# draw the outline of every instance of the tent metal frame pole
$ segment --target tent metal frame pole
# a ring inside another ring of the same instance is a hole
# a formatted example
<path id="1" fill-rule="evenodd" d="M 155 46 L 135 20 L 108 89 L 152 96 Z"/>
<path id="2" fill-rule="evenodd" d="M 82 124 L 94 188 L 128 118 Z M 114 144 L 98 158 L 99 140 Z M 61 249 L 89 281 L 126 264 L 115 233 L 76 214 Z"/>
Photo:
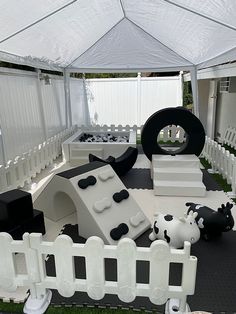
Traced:
<path id="1" fill-rule="evenodd" d="M 197 75 L 197 71 L 196 67 L 194 67 L 190 70 L 191 80 L 192 91 L 193 101 L 194 113 L 199 119 L 199 109 L 198 92 L 198 88 Z"/>
<path id="2" fill-rule="evenodd" d="M 179 84 L 180 88 L 179 95 L 180 93 L 179 98 L 179 106 L 183 106 L 183 71 L 180 71 L 179 74 Z"/>
<path id="3" fill-rule="evenodd" d="M 2 159 L 2 164 L 3 162 L 4 166 L 6 166 L 6 162 L 7 163 L 5 151 L 4 138 L 3 139 L 4 135 L 3 134 L 1 124 L 0 127 L 0 153 L 2 156 L 1 155 Z"/>
<path id="4" fill-rule="evenodd" d="M 65 110 L 66 122 L 66 126 L 67 128 L 72 126 L 72 111 L 71 106 L 70 89 L 70 73 L 65 69 L 63 73 L 64 84 L 65 100 Z"/>
<path id="5" fill-rule="evenodd" d="M 39 103 L 39 110 L 41 123 L 43 132 L 43 135 L 45 142 L 48 138 L 47 126 L 46 122 L 44 109 L 43 104 L 43 100 L 41 86 L 41 70 L 37 68 L 36 67 L 37 77 L 37 91 Z"/>
<path id="6" fill-rule="evenodd" d="M 83 86 L 84 96 L 86 108 L 85 109 L 85 120 L 86 126 L 90 126 L 91 124 L 90 118 L 89 105 L 88 100 L 86 86 L 86 82 L 85 75 L 83 72 Z"/>

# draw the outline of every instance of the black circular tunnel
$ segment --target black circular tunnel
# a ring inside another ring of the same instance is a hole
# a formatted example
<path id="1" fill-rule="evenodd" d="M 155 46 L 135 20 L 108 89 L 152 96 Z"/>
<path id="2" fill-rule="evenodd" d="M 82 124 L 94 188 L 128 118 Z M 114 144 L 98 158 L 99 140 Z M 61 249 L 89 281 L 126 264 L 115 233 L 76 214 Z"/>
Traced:
<path id="1" fill-rule="evenodd" d="M 198 157 L 200 155 L 204 146 L 205 140 L 205 133 L 203 125 L 197 117 L 189 111 L 182 107 L 175 108 L 166 108 L 158 111 L 148 118 L 143 127 L 141 134 L 141 141 L 144 153 L 150 161 L 153 154 L 165 154 L 169 155 L 173 154 L 173 152 L 168 151 L 161 148 L 157 141 L 157 137 L 161 130 L 167 126 L 172 125 L 177 125 L 181 127 L 185 130 L 186 136 L 186 142 L 178 149 L 174 151 L 175 155 L 180 154 L 194 154 Z"/>

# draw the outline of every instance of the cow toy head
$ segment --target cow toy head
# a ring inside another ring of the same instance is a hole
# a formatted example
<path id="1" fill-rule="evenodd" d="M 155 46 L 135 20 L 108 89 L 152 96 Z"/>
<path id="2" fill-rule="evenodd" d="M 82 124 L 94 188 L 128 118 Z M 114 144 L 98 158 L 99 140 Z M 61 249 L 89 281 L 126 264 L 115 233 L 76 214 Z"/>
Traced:
<path id="1" fill-rule="evenodd" d="M 192 244 L 197 242 L 200 237 L 200 231 L 196 222 L 195 219 L 198 215 L 192 211 L 186 216 L 181 218 L 177 218 L 169 214 L 165 215 L 160 213 L 156 215 L 156 219 L 153 226 L 153 230 L 149 237 L 150 240 L 160 239 L 164 240 L 169 243 L 171 247 L 176 248 L 180 248 L 184 246 L 184 241 L 188 241 Z"/>
<path id="2" fill-rule="evenodd" d="M 227 201 L 226 205 L 222 204 L 220 208 L 218 208 L 218 212 L 221 216 L 222 222 L 222 230 L 223 232 L 228 231 L 232 229 L 234 225 L 234 220 L 231 211 L 231 209 L 233 206 L 234 205 L 228 202 Z"/>
<path id="3" fill-rule="evenodd" d="M 183 223 L 180 233 L 181 238 L 185 241 L 189 241 L 191 244 L 195 243 L 199 240 L 200 236 L 200 231 L 195 219 L 198 215 L 198 213 L 191 211 L 184 217 L 179 218 L 182 223 Z"/>

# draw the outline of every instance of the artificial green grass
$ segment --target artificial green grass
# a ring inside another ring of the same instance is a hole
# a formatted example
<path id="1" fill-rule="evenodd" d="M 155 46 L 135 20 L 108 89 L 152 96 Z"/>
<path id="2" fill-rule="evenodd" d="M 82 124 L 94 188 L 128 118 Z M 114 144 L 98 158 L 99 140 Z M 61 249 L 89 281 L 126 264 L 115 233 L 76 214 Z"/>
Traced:
<path id="1" fill-rule="evenodd" d="M 50 306 L 46 312 L 46 314 L 76 314 L 102 314 L 100 313 L 107 314 L 122 314 L 126 313 L 129 314 L 133 314 L 137 311 L 130 310 L 114 309 L 109 309 L 101 308 L 103 309 L 96 308 L 92 308 L 71 306 L 65 307 L 66 306 L 61 307 L 57 306 L 53 307 L 54 306 Z M 0 301 L 0 312 L 14 313 L 18 314 L 19 313 L 23 313 L 23 310 L 24 304 L 6 303 Z M 143 311 L 139 311 L 139 313 L 146 313 Z"/>
<path id="2" fill-rule="evenodd" d="M 210 174 L 214 179 L 222 188 L 224 192 L 228 192 L 232 191 L 232 189 L 231 185 L 227 183 L 227 181 L 221 176 L 223 175 L 217 174 Z M 205 168 L 206 169 L 210 169 L 211 167 L 211 166 L 204 158 L 200 158 L 200 160 L 202 164 Z M 231 199 L 233 200 L 235 204 L 236 203 L 236 199 L 234 198 Z"/>
<path id="3" fill-rule="evenodd" d="M 0 312 L 4 312 L 17 313 L 23 313 L 23 308 L 24 304 L 7 303 L 5 303 L 1 301 L 0 302 Z"/>
<path id="4" fill-rule="evenodd" d="M 208 161 L 206 159 L 202 158 L 200 158 L 200 162 L 201 162 L 205 169 L 210 169 L 211 167 L 210 163 L 208 163 Z"/>
<path id="5" fill-rule="evenodd" d="M 226 144 L 223 144 L 225 145 L 221 145 L 232 154 L 236 156 L 236 150 L 235 149 L 231 147 Z"/>

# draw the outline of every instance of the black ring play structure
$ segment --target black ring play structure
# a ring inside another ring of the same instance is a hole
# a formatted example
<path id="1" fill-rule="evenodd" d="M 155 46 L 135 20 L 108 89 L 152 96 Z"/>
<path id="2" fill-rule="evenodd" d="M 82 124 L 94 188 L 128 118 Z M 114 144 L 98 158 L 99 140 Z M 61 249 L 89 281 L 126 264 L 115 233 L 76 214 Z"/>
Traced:
<path id="1" fill-rule="evenodd" d="M 194 154 L 198 157 L 200 155 L 204 146 L 205 140 L 205 133 L 203 125 L 200 121 L 196 116 L 186 109 L 182 107 L 175 108 L 169 108 L 163 109 L 158 111 L 148 118 L 142 130 L 141 137 L 141 141 L 144 153 L 150 161 L 153 154 L 162 154 L 171 155 L 171 152 L 161 148 L 157 141 L 158 135 L 163 128 L 169 125 L 177 125 L 181 127 L 185 130 L 186 136 L 186 141 L 179 150 L 174 151 L 174 155 L 181 154 Z"/>

